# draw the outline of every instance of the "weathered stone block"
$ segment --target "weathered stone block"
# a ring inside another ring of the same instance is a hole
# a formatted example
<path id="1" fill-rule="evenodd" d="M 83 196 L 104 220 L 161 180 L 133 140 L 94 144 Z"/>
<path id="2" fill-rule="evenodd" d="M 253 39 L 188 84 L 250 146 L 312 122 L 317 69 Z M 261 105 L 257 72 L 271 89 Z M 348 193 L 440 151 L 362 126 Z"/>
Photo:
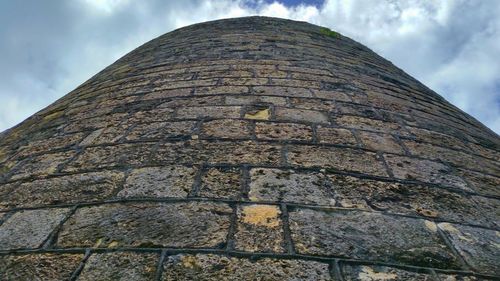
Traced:
<path id="1" fill-rule="evenodd" d="M 296 145 L 294 146 L 290 146 L 288 152 L 288 160 L 290 164 L 300 167 L 316 167 L 358 172 L 374 175 L 383 176 L 388 176 L 382 163 L 377 157 L 375 153 L 368 152 L 348 148 L 326 147 L 316 146 Z"/>
<path id="2" fill-rule="evenodd" d="M 19 164 L 14 167 L 14 172 L 10 179 L 14 180 L 31 177 L 46 176 L 57 172 L 58 166 L 69 160 L 77 153 L 73 151 L 68 151 L 66 152 L 61 152 L 55 153 L 45 154 L 21 161 Z"/>
<path id="3" fill-rule="evenodd" d="M 469 265 L 476 271 L 485 274 L 490 274 L 499 275 L 500 273 L 498 258 L 500 254 L 499 245 L 499 235 L 498 231 L 455 224 L 445 223 L 441 223 L 437 226 L 446 233 L 453 246 L 467 263 Z"/>
<path id="4" fill-rule="evenodd" d="M 328 116 L 322 112 L 318 111 L 302 109 L 295 109 L 289 108 L 277 107 L 275 111 L 276 120 L 291 121 L 305 122 L 312 123 L 325 124 L 329 124 Z"/>
<path id="5" fill-rule="evenodd" d="M 415 139 L 420 141 L 439 145 L 449 147 L 454 149 L 458 149 L 467 150 L 469 149 L 465 143 L 461 140 L 455 137 L 441 133 L 424 129 L 413 127 L 408 127 L 409 132 L 414 135 Z"/>
<path id="6" fill-rule="evenodd" d="M 39 248 L 65 217 L 69 213 L 69 209 L 63 208 L 56 208 L 52 209 L 32 210 L 17 211 L 0 226 L 0 249 L 2 250 L 26 248 Z"/>
<path id="7" fill-rule="evenodd" d="M 115 192 L 120 185 L 124 177 L 123 172 L 102 171 L 104 172 L 96 172 L 56 177 L 47 179 L 43 179 L 22 183 L 11 192 L 3 196 L 0 195 L 0 208 L 29 207 L 67 203 L 94 201 L 105 199 Z"/>
<path id="8" fill-rule="evenodd" d="M 269 169 L 263 168 L 255 168 L 250 171 L 251 180 L 250 184 L 249 199 L 253 201 L 284 202 L 304 204 L 324 205 L 335 206 L 335 200 L 325 183 L 325 176 L 320 173 L 309 173 L 299 172 L 292 170 Z"/>
<path id="9" fill-rule="evenodd" d="M 232 211 L 226 204 L 192 202 L 190 203 L 145 203 L 123 204 L 108 204 L 81 208 L 65 222 L 58 236 L 57 247 L 69 248 L 74 247 L 179 247 L 189 248 L 194 247 L 220 248 L 226 243 L 226 238 L 229 228 Z"/>
<path id="10" fill-rule="evenodd" d="M 287 103 L 286 98 L 282 97 L 270 96 L 228 96 L 226 97 L 225 98 L 225 104 L 230 105 L 241 105 L 264 104 L 272 104 L 278 106 L 285 106 Z"/>
<path id="11" fill-rule="evenodd" d="M 44 253 L 40 253 L 38 254 L 8 255 L 0 256 L 0 280 L 7 281 L 22 281 L 45 280 L 61 281 L 65 280 L 69 280 L 74 271 L 77 269 L 80 263 L 83 258 L 83 254 L 66 254 Z"/>
<path id="12" fill-rule="evenodd" d="M 305 88 L 282 87 L 278 86 L 255 86 L 257 87 L 253 87 L 255 94 L 260 95 L 282 96 L 291 97 L 313 97 L 312 93 L 309 89 Z"/>
<path id="13" fill-rule="evenodd" d="M 306 98 L 290 98 L 290 101 L 293 107 L 298 109 L 302 109 L 315 110 L 329 112 L 329 111 L 333 111 L 335 107 L 335 105 L 333 101 L 322 100 L 320 101 L 316 99 Z"/>
<path id="14" fill-rule="evenodd" d="M 410 141 L 405 141 L 404 144 L 409 149 L 410 153 L 420 157 L 448 162 L 455 166 L 466 168 L 472 167 L 476 170 L 491 174 L 496 174 L 500 173 L 500 164 L 494 161 L 470 154 L 455 150 L 429 144 Z"/>
<path id="15" fill-rule="evenodd" d="M 201 186 L 198 194 L 200 197 L 217 198 L 232 199 L 236 199 L 240 198 L 241 194 L 241 179 L 242 175 L 240 170 L 235 168 L 211 168 L 203 173 L 201 180 Z"/>
<path id="16" fill-rule="evenodd" d="M 249 87 L 247 86 L 232 86 L 220 85 L 222 86 L 208 87 L 197 87 L 195 91 L 195 95 L 208 95 L 227 94 L 242 94 L 249 93 Z"/>
<path id="17" fill-rule="evenodd" d="M 433 280 L 429 274 L 413 272 L 390 267 L 382 266 L 354 265 L 346 265 L 341 268 L 345 280 L 360 281 L 366 281 L 371 280 L 375 281 L 392 280 L 403 280 L 424 281 L 428 281 Z"/>
<path id="18" fill-rule="evenodd" d="M 255 126 L 255 134 L 258 139 L 269 140 L 283 140 L 306 141 L 312 141 L 312 130 L 310 126 L 300 124 L 288 123 L 279 123 L 257 122 Z"/>
<path id="19" fill-rule="evenodd" d="M 486 226 L 492 225 L 492 221 L 486 216 L 484 216 L 482 210 L 473 198 L 462 193 L 452 192 L 442 188 L 379 181 L 363 179 L 348 176 L 336 175 L 328 175 L 331 193 L 342 207 L 351 208 L 359 208 L 369 210 L 375 210 L 401 214 L 414 215 L 418 215 L 431 218 L 438 218 L 446 220 L 472 224 L 478 224 Z"/>
<path id="20" fill-rule="evenodd" d="M 327 264 L 312 261 L 292 260 L 282 260 L 265 258 L 255 261 L 251 261 L 247 259 L 213 255 L 199 255 L 177 255 L 168 257 L 165 262 L 162 280 L 166 281 L 215 280 L 266 280 L 273 281 L 290 280 L 321 281 L 332 280 L 329 274 Z"/>
<path id="21" fill-rule="evenodd" d="M 101 147 L 91 147 L 87 148 L 78 156 L 73 160 L 67 164 L 63 171 L 71 172 L 101 168 L 108 168 L 123 165 L 132 165 L 132 166 L 144 164 L 148 161 L 153 148 L 153 143 L 140 143 L 138 144 L 123 144 Z"/>
<path id="22" fill-rule="evenodd" d="M 379 132 L 388 133 L 395 133 L 403 136 L 410 135 L 397 123 L 391 122 L 387 122 L 380 120 L 372 119 L 356 116 L 349 116 L 345 115 L 335 119 L 335 123 L 341 126 L 363 130 L 375 131 Z"/>
<path id="23" fill-rule="evenodd" d="M 228 138 L 233 139 L 250 138 L 251 134 L 249 125 L 248 121 L 227 119 L 220 120 L 215 120 L 202 123 L 201 135 L 211 138 Z"/>
<path id="24" fill-rule="evenodd" d="M 404 151 L 400 144 L 396 142 L 396 140 L 391 135 L 385 134 L 375 133 L 363 131 L 359 131 L 359 136 L 362 143 L 364 144 L 365 148 L 378 151 L 399 154 L 403 154 Z"/>
<path id="25" fill-rule="evenodd" d="M 127 119 L 127 124 L 133 125 L 134 124 L 145 123 L 162 122 L 169 121 L 173 119 L 175 110 L 171 108 L 161 107 L 151 109 L 147 110 L 142 110 L 135 113 Z"/>
<path id="26" fill-rule="evenodd" d="M 166 166 L 164 167 L 149 167 L 136 169 L 132 170 L 125 183 L 124 188 L 116 195 L 119 197 L 124 197 L 128 198 L 133 197 L 169 197 L 186 198 L 192 188 L 194 181 L 195 171 L 193 168 L 181 166 Z"/>
<path id="27" fill-rule="evenodd" d="M 357 142 L 352 132 L 346 129 L 338 128 L 332 128 L 328 127 L 318 126 L 317 131 L 318 140 L 320 143 L 335 144 L 347 145 L 356 146 Z"/>
<path id="28" fill-rule="evenodd" d="M 469 184 L 475 191 L 480 193 L 489 195 L 500 196 L 500 191 L 498 188 L 500 185 L 500 177 L 497 177 L 463 169 L 459 169 L 456 174 L 460 175 L 464 180 L 466 180 Z"/>
<path id="29" fill-rule="evenodd" d="M 384 157 L 395 177 L 400 179 L 415 180 L 456 187 L 462 189 L 467 190 L 468 188 L 464 180 L 458 176 L 453 174 L 451 168 L 440 163 L 432 161 L 387 154 Z"/>
<path id="30" fill-rule="evenodd" d="M 251 252 L 276 252 L 281 253 L 285 251 L 283 232 L 283 227 L 281 219 L 281 212 L 278 206 L 272 205 L 243 205 L 239 207 L 237 212 L 238 220 L 236 232 L 234 236 L 236 249 Z"/>
<path id="31" fill-rule="evenodd" d="M 92 254 L 87 260 L 83 269 L 78 278 L 78 280 L 86 281 L 103 280 L 153 280 L 155 276 L 157 264 L 159 259 L 159 254 L 149 253 L 121 252 L 108 253 Z"/>
<path id="32" fill-rule="evenodd" d="M 201 106 L 199 107 L 182 107 L 178 108 L 176 114 L 176 118 L 183 119 L 188 119 L 211 118 L 240 118 L 241 106 Z"/>
<path id="33" fill-rule="evenodd" d="M 77 144 L 85 135 L 84 133 L 75 133 L 73 134 L 68 134 L 60 136 L 57 136 L 50 138 L 39 140 L 30 141 L 28 144 L 21 147 L 18 150 L 15 157 L 24 157 L 39 153 L 46 152 L 56 149 L 61 149 L 66 147 L 70 147 Z"/>
<path id="34" fill-rule="evenodd" d="M 179 121 L 175 122 L 161 122 L 147 123 L 139 124 L 131 129 L 128 133 L 125 139 L 134 141 L 137 140 L 145 140 L 172 139 L 185 137 L 191 135 L 191 134 L 196 123 L 195 121 Z"/>
<path id="35" fill-rule="evenodd" d="M 268 165 L 275 165 L 279 164 L 281 157 L 281 146 L 249 141 L 243 142 L 208 142 L 204 143 L 203 151 L 200 153 L 206 153 L 208 163 L 213 164 L 219 164 L 223 163 L 232 164 L 245 164 Z"/>
<path id="36" fill-rule="evenodd" d="M 338 91 L 332 91 L 316 90 L 312 90 L 314 94 L 315 97 L 324 99 L 328 99 L 338 101 L 342 101 L 351 102 L 351 100 L 350 96 L 345 93 Z"/>
<path id="37" fill-rule="evenodd" d="M 289 213 L 291 233 L 297 252 L 304 254 L 333 255 L 350 258 L 389 262 L 414 265 L 418 266 L 444 268 L 450 269 L 459 267 L 457 259 L 446 246 L 437 233 L 437 227 L 434 223 L 423 220 L 404 217 L 394 217 L 375 213 L 352 211 L 325 212 L 306 209 L 297 209 Z"/>

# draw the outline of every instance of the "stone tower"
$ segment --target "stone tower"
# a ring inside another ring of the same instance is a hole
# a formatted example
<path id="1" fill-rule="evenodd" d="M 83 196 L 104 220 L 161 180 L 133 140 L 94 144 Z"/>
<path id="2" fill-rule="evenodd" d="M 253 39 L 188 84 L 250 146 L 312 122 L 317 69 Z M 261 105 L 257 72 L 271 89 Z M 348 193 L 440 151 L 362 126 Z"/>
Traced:
<path id="1" fill-rule="evenodd" d="M 56 102 L 0 136 L 0 280 L 440 280 L 486 280 L 500 277 L 499 190 L 500 137 L 364 46 L 327 29 L 301 22 L 258 17 L 209 22 L 185 27 L 159 37 L 134 50 Z"/>

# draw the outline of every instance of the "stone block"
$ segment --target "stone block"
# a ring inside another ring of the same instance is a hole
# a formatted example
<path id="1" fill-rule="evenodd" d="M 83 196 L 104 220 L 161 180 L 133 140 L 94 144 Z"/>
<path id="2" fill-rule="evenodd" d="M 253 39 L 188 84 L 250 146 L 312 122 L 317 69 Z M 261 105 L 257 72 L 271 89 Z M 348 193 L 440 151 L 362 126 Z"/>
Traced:
<path id="1" fill-rule="evenodd" d="M 294 97 L 313 97 L 313 95 L 311 91 L 307 88 L 282 87 L 280 86 L 255 86 L 257 87 L 253 87 L 254 93 L 257 95 L 275 96 Z"/>
<path id="2" fill-rule="evenodd" d="M 303 141 L 312 141 L 312 130 L 310 126 L 301 124 L 287 123 L 279 123 L 257 122 L 255 126 L 255 133 L 257 138 L 265 140 L 280 140 Z"/>
<path id="3" fill-rule="evenodd" d="M 460 268 L 457 259 L 442 241 L 437 232 L 437 226 L 432 222 L 414 218 L 389 216 L 376 213 L 353 211 L 326 212 L 307 209 L 297 209 L 289 212 L 291 235 L 297 251 L 302 254 L 325 255 L 334 255 L 349 258 L 379 261 L 426 267 L 447 268 L 445 269 Z"/>
<path id="4" fill-rule="evenodd" d="M 198 196 L 202 197 L 213 198 L 233 199 L 234 200 L 239 199 L 241 195 L 241 179 L 242 175 L 240 170 L 235 168 L 211 168 L 203 173 L 201 180 L 201 185 Z"/>
<path id="5" fill-rule="evenodd" d="M 32 254 L 10 255 L 0 256 L 0 280 L 7 281 L 24 281 L 43 280 L 60 281 L 69 280 L 73 273 L 78 267 L 83 258 L 84 254 L 67 254 L 45 253 L 40 253 L 36 254 Z"/>
<path id="6" fill-rule="evenodd" d="M 63 171 L 72 172 L 80 171 L 103 168 L 107 168 L 125 165 L 130 165 L 132 166 L 144 164 L 148 161 L 153 149 L 153 143 L 138 143 L 136 144 L 123 144 L 101 147 L 88 147 L 79 155 L 73 160 L 67 164 Z"/>
<path id="7" fill-rule="evenodd" d="M 320 143 L 345 145 L 356 146 L 357 142 L 354 136 L 350 130 L 339 128 L 332 128 L 328 127 L 318 126 L 317 129 L 317 136 Z"/>
<path id="8" fill-rule="evenodd" d="M 194 183 L 195 171 L 193 168 L 182 166 L 166 166 L 162 167 L 146 167 L 132 170 L 125 183 L 124 187 L 117 195 L 117 197 L 129 198 L 134 197 L 150 197 L 159 198 L 166 197 L 185 198 L 190 192 Z"/>
<path id="9" fill-rule="evenodd" d="M 325 124 L 329 124 L 328 116 L 324 113 L 319 111 L 303 109 L 295 109 L 291 108 L 277 107 L 275 111 L 276 120 L 286 121 L 305 122 L 310 123 Z"/>
<path id="10" fill-rule="evenodd" d="M 281 157 L 281 146 L 249 141 L 245 141 L 243 142 L 206 142 L 201 152 L 206 154 L 207 162 L 211 164 L 244 164 L 267 165 L 276 165 L 280 163 Z"/>
<path id="11" fill-rule="evenodd" d="M 441 223 L 437 225 L 446 235 L 450 240 L 452 245 L 459 253 L 468 265 L 469 265 L 476 271 L 480 273 L 498 275 L 500 274 L 500 269 L 498 259 L 500 254 L 499 245 L 499 235 L 498 231 L 462 225 L 446 223 Z"/>
<path id="12" fill-rule="evenodd" d="M 122 183 L 124 176 L 122 172 L 105 171 L 101 172 L 95 172 L 63 176 L 37 180 L 23 183 L 9 193 L 3 196 L 0 195 L 0 209 L 6 208 L 23 207 L 31 207 L 47 205 L 76 203 L 77 202 L 85 202 L 101 200 L 105 199 L 112 195 Z"/>
<path id="13" fill-rule="evenodd" d="M 16 158 L 29 156 L 35 154 L 47 152 L 57 149 L 67 148 L 77 144 L 85 135 L 84 133 L 76 133 L 72 134 L 68 134 L 40 140 L 31 141 L 27 144 L 19 148 L 15 156 Z"/>
<path id="14" fill-rule="evenodd" d="M 59 234 L 56 246 L 64 248 L 79 247 L 137 247 L 141 248 L 156 247 L 177 247 L 192 248 L 196 247 L 211 248 L 219 248 L 224 246 L 229 228 L 232 211 L 226 204 L 195 202 L 189 203 L 156 203 L 108 204 L 81 208 L 65 222 Z"/>
<path id="15" fill-rule="evenodd" d="M 365 148 L 378 151 L 399 154 L 404 154 L 404 151 L 401 145 L 395 140 L 393 136 L 386 134 L 375 133 L 364 131 L 359 131 L 358 133 L 359 137 Z"/>
<path id="16" fill-rule="evenodd" d="M 19 249 L 33 249 L 41 247 L 45 241 L 69 212 L 69 209 L 63 208 L 54 208 L 52 209 L 24 210 L 16 212 L 1 225 L 0 226 L 0 250 Z"/>
<path id="17" fill-rule="evenodd" d="M 237 214 L 238 218 L 237 228 L 234 235 L 235 243 L 234 249 L 251 252 L 274 252 L 281 253 L 285 252 L 285 246 L 282 221 L 280 217 L 281 213 L 279 206 L 271 205 L 243 205 L 238 208 Z"/>
<path id="18" fill-rule="evenodd" d="M 334 206 L 336 201 L 325 183 L 325 177 L 322 173 L 304 172 L 300 172 L 292 170 L 269 169 L 263 168 L 255 168 L 250 171 L 251 180 L 250 185 L 249 198 L 251 201 L 278 202 Z"/>
<path id="19" fill-rule="evenodd" d="M 435 162 L 433 161 L 387 154 L 384 157 L 388 165 L 396 178 L 402 179 L 413 180 L 438 184 L 448 186 L 452 186 L 461 189 L 467 190 L 468 188 L 466 182 L 461 178 L 453 173 L 449 167 L 441 163 Z"/>
<path id="20" fill-rule="evenodd" d="M 367 152 L 360 150 L 345 148 L 314 146 L 299 145 L 289 146 L 287 159 L 290 164 L 299 167 L 315 167 L 338 170 L 358 172 L 372 175 L 383 176 L 387 176 L 387 174 L 384 166 L 375 153 Z"/>
<path id="21" fill-rule="evenodd" d="M 350 96 L 345 93 L 338 91 L 333 91 L 317 90 L 313 90 L 314 96 L 318 98 L 325 99 L 333 100 L 338 101 L 342 101 L 351 102 L 351 100 Z"/>
<path id="22" fill-rule="evenodd" d="M 86 262 L 84 267 L 77 280 L 85 281 L 104 280 L 152 280 L 155 278 L 156 270 L 159 258 L 159 254 L 155 253 L 120 252 L 119 252 L 113 252 L 109 253 L 96 253 L 91 255 Z"/>
<path id="23" fill-rule="evenodd" d="M 225 104 L 228 105 L 242 105 L 265 104 L 270 104 L 278 106 L 283 106 L 287 105 L 287 103 L 286 98 L 282 97 L 270 96 L 226 96 L 225 99 Z"/>
<path id="24" fill-rule="evenodd" d="M 247 259 L 214 255 L 208 254 L 188 255 L 180 254 L 182 255 L 169 256 L 164 263 L 164 269 L 162 279 L 164 281 L 216 280 L 267 280 L 271 281 L 286 280 L 322 281 L 331 280 L 328 269 L 328 264 L 313 261 L 293 260 L 282 260 L 266 258 L 253 261 Z"/>
<path id="25" fill-rule="evenodd" d="M 74 151 L 65 151 L 67 152 L 62 152 L 46 154 L 41 155 L 31 158 L 26 159 L 22 161 L 17 165 L 13 168 L 15 169 L 11 177 L 11 180 L 16 180 L 24 178 L 34 177 L 45 176 L 55 173 L 60 165 L 72 159 L 72 157 L 77 153 Z"/>
<path id="26" fill-rule="evenodd" d="M 473 198 L 460 192 L 452 192 L 442 188 L 392 182 L 387 182 L 357 178 L 349 176 L 337 175 L 328 175 L 329 183 L 329 189 L 341 207 L 350 208 L 356 208 L 381 211 L 399 214 L 413 215 L 472 224 L 477 224 L 487 226 L 491 226 L 493 222 L 487 216 L 483 215 L 482 210 Z"/>
<path id="27" fill-rule="evenodd" d="M 174 121 L 170 122 L 161 122 L 145 123 L 139 124 L 131 129 L 128 133 L 125 139 L 135 141 L 152 140 L 169 139 L 173 139 L 186 137 L 192 134 L 194 128 L 196 123 L 195 121 Z"/>
<path id="28" fill-rule="evenodd" d="M 222 86 L 202 87 L 197 87 L 195 90 L 195 95 L 210 95 L 229 94 L 245 94 L 249 93 L 249 87 L 247 86 L 234 86 L 220 85 Z"/>
<path id="29" fill-rule="evenodd" d="M 204 122 L 201 129 L 201 133 L 204 137 L 215 138 L 221 138 L 238 139 L 245 138 L 247 139 L 251 137 L 250 127 L 248 121 L 241 120 L 227 119 L 220 120 L 216 120 Z"/>
<path id="30" fill-rule="evenodd" d="M 494 176 L 468 170 L 462 169 L 458 169 L 457 174 L 463 178 L 464 180 L 468 182 L 470 187 L 475 191 L 479 193 L 496 196 L 500 196 L 500 191 L 498 188 L 500 185 L 500 177 L 496 177 Z"/>
<path id="31" fill-rule="evenodd" d="M 329 112 L 334 110 L 335 106 L 334 102 L 332 101 L 324 100 L 320 100 L 308 98 L 290 98 L 290 102 L 293 107 L 297 109 L 301 109 L 314 110 Z"/>
<path id="32" fill-rule="evenodd" d="M 434 280 L 429 274 L 414 272 L 391 267 L 381 266 L 355 265 L 346 265 L 341 267 L 342 273 L 345 280 L 360 281 L 368 281 L 401 280 L 426 281 Z"/>
<path id="33" fill-rule="evenodd" d="M 239 106 L 201 106 L 199 107 L 182 107 L 178 108 L 176 114 L 176 118 L 181 119 L 190 119 L 211 118 L 229 118 L 236 119 L 240 117 L 241 107 Z"/>
<path id="34" fill-rule="evenodd" d="M 373 119 L 356 116 L 351 116 L 345 115 L 339 117 L 335 119 L 335 123 L 341 126 L 355 129 L 373 131 L 394 134 L 405 136 L 410 135 L 402 127 L 402 126 L 397 123 L 391 122 L 387 122 L 380 120 Z"/>
<path id="35" fill-rule="evenodd" d="M 469 149 L 465 143 L 461 140 L 453 136 L 441 133 L 420 128 L 414 127 L 408 127 L 408 131 L 414 136 L 416 140 L 423 142 L 435 144 L 451 148 L 456 149 L 468 150 Z"/>

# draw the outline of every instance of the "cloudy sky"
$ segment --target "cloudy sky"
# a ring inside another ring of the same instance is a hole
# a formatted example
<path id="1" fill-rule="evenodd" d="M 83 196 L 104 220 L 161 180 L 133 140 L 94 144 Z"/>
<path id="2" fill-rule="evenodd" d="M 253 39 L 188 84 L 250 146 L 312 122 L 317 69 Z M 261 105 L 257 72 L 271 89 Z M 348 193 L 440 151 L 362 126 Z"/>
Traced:
<path id="1" fill-rule="evenodd" d="M 500 0 L 408 0 L 404 1 L 390 0 L 383 1 L 365 0 L 281 0 L 277 1 L 257 0 L 225 0 L 203 1 L 192 0 L 166 1 L 98 0 L 50 1 L 0 1 L 0 132 L 18 123 L 70 91 L 99 71 L 139 45 L 162 34 L 186 25 L 215 19 L 253 15 L 263 15 L 302 20 L 331 28 L 366 45 L 433 89 L 454 104 L 478 119 L 496 132 L 500 134 Z"/>

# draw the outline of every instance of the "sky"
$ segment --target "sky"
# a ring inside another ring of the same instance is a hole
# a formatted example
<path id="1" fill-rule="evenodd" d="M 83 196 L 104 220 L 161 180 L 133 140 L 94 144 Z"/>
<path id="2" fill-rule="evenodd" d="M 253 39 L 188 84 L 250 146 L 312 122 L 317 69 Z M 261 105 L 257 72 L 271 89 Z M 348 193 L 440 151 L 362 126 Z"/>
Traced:
<path id="1" fill-rule="evenodd" d="M 209 1 L 189 0 L 169 1 L 95 0 L 49 1 L 25 0 L 21 1 L 0 1 L 0 132 L 15 125 L 64 95 L 125 54 L 149 40 L 180 27 L 209 20 L 256 15 L 262 15 L 300 20 L 331 28 L 367 46 L 399 67 L 496 132 L 500 134 L 500 1 L 494 0 L 379 0 L 312 0 L 308 1 L 294 0 L 219 0 Z"/>

